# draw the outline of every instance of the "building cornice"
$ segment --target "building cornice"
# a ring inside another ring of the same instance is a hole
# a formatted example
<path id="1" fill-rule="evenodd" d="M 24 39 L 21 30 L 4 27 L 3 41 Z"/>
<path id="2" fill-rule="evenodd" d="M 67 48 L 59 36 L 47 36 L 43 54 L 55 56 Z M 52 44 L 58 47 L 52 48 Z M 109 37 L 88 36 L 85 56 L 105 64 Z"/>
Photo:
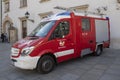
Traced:
<path id="1" fill-rule="evenodd" d="M 40 0 L 40 3 L 46 2 L 51 0 Z"/>

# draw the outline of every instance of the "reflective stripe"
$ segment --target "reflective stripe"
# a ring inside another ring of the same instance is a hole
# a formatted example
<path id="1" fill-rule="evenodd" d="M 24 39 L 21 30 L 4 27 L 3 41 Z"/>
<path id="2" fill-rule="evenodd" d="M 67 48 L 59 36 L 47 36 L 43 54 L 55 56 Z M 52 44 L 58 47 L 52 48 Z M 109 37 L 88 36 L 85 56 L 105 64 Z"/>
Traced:
<path id="1" fill-rule="evenodd" d="M 60 51 L 62 52 L 56 52 L 55 55 L 57 57 L 66 56 L 67 55 L 74 54 L 74 49 L 69 49 L 71 50 Z"/>

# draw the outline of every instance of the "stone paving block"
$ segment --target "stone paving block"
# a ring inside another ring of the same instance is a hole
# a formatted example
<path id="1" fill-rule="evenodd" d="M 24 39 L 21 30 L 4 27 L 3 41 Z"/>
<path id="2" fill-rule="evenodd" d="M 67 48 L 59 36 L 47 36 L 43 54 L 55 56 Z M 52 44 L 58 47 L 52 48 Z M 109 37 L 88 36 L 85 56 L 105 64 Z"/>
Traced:
<path id="1" fill-rule="evenodd" d="M 54 71 L 52 71 L 53 76 L 55 74 L 56 75 L 57 73 L 57 76 L 62 76 L 68 73 L 70 70 L 62 67 L 59 67 L 59 64 L 57 68 L 56 66 L 56 70 L 55 68 Z"/>
<path id="2" fill-rule="evenodd" d="M 86 74 L 90 74 L 98 76 L 101 76 L 104 72 L 105 70 L 92 69 L 91 69 L 87 72 L 86 73 Z"/>
<path id="3" fill-rule="evenodd" d="M 5 77 L 0 77 L 0 80 L 10 80 Z"/>
<path id="4" fill-rule="evenodd" d="M 0 70 L 0 74 L 1 72 L 0 77 L 3 76 L 10 76 L 8 75 L 12 73 L 11 72 L 10 67 L 6 67 Z"/>
<path id="5" fill-rule="evenodd" d="M 87 72 L 87 70 L 81 69 L 77 70 L 76 68 L 76 70 L 72 70 L 67 73 L 71 73 L 79 76 L 79 77 L 83 75 L 83 74 Z"/>
<path id="6" fill-rule="evenodd" d="M 109 69 L 104 73 L 116 75 L 120 76 L 120 69 Z"/>
<path id="7" fill-rule="evenodd" d="M 117 57 L 114 62 L 114 64 L 119 64 L 120 66 L 120 57 Z"/>
<path id="8" fill-rule="evenodd" d="M 80 63 L 82 64 L 76 67 L 79 69 L 88 70 L 92 68 L 93 66 L 93 65 L 82 63 Z"/>
<path id="9" fill-rule="evenodd" d="M 120 69 L 120 64 L 112 64 L 110 67 L 110 69 Z"/>
<path id="10" fill-rule="evenodd" d="M 115 58 L 102 57 L 100 57 L 100 59 L 98 63 L 99 64 L 106 64 L 110 65 L 114 63 L 115 59 Z"/>
<path id="11" fill-rule="evenodd" d="M 97 64 L 93 67 L 96 69 L 101 70 L 105 70 L 109 68 L 109 66 L 104 64 Z"/>
<path id="12" fill-rule="evenodd" d="M 61 77 L 59 76 L 58 78 L 58 76 L 54 74 L 54 76 L 47 75 L 43 76 L 43 74 L 41 77 L 37 77 L 37 79 L 31 79 L 34 80 L 60 80 Z M 28 78 L 28 80 L 29 80 L 29 79 Z"/>
<path id="13" fill-rule="evenodd" d="M 9 80 L 14 80 L 18 79 L 19 75 L 17 74 L 8 74 L 8 76 L 7 76 Z"/>
<path id="14" fill-rule="evenodd" d="M 12 80 L 27 80 L 21 77 L 19 77 L 15 79 L 9 79 Z"/>
<path id="15" fill-rule="evenodd" d="M 101 75 L 91 74 L 87 73 L 83 75 L 81 76 L 83 77 L 78 77 L 80 78 L 76 80 L 99 80 L 100 76 Z"/>
<path id="16" fill-rule="evenodd" d="M 102 76 L 99 80 L 120 80 L 120 76 L 108 74 L 106 74 Z"/>
<path id="17" fill-rule="evenodd" d="M 78 75 L 67 73 L 69 74 L 64 74 L 66 75 L 62 76 L 60 80 L 76 80 L 80 77 Z"/>

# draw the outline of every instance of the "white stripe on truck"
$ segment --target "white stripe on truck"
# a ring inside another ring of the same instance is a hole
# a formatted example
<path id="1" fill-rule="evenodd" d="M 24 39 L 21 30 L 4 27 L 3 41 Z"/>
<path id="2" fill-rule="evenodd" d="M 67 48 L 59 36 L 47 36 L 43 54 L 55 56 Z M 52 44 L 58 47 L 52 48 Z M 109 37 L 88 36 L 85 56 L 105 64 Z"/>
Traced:
<path id="1" fill-rule="evenodd" d="M 55 54 L 56 57 L 66 56 L 67 55 L 74 54 L 74 49 L 70 49 L 68 50 L 57 52 Z"/>

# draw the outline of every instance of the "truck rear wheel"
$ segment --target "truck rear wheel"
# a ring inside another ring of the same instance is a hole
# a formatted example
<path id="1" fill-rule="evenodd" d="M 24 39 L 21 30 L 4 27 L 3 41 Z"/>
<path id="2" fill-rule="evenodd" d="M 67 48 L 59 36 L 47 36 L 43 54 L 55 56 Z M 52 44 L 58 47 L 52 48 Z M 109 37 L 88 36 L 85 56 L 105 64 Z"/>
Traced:
<path id="1" fill-rule="evenodd" d="M 95 53 L 94 52 L 95 56 L 100 56 L 102 53 L 102 48 L 103 48 L 100 44 L 97 48 L 96 52 Z"/>
<path id="2" fill-rule="evenodd" d="M 54 59 L 50 56 L 48 55 L 46 55 L 42 57 L 39 61 L 37 67 L 37 71 L 44 74 L 47 73 L 51 72 L 54 68 L 55 64 L 55 63 Z"/>

